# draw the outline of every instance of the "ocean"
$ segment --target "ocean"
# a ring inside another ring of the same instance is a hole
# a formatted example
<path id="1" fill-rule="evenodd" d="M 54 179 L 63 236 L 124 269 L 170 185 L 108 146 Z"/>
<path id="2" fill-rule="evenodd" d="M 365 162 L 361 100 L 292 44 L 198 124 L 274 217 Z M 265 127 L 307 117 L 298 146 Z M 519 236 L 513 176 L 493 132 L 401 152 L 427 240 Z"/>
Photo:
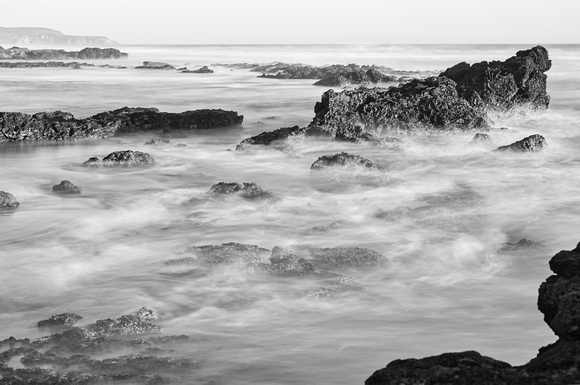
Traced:
<path id="1" fill-rule="evenodd" d="M 259 73 L 219 64 L 284 62 L 316 65 L 357 63 L 383 65 L 399 71 L 420 71 L 436 74 L 460 62 L 503 60 L 532 45 L 369 45 L 119 46 L 130 55 L 128 60 L 93 61 L 97 64 L 135 66 L 148 59 L 194 69 L 208 64 L 214 74 L 188 74 L 172 71 L 88 67 L 78 70 L 66 68 L 0 69 L 0 110 L 29 113 L 62 110 L 81 118 L 126 106 L 155 107 L 168 113 L 207 108 L 231 109 L 245 116 L 242 127 L 198 131 L 170 137 L 170 143 L 154 146 L 143 144 L 160 133 L 144 133 L 113 138 L 64 143 L 0 143 L 0 190 L 12 193 L 21 204 L 17 211 L 0 214 L 0 339 L 46 336 L 35 323 L 54 314 L 71 312 L 84 316 L 81 325 L 134 312 L 144 305 L 157 311 L 164 335 L 190 335 L 190 341 L 178 347 L 176 354 L 201 363 L 183 382 L 205 384 L 361 384 L 376 370 L 397 358 L 423 357 L 447 352 L 471 350 L 520 366 L 535 356 L 539 348 L 557 340 L 536 308 L 538 286 L 551 274 L 547 262 L 557 252 L 577 245 L 580 213 L 580 73 L 580 45 L 547 45 L 553 65 L 548 73 L 549 110 L 540 114 L 492 115 L 496 127 L 509 128 L 490 132 L 495 146 L 468 145 L 475 132 L 405 136 L 398 152 L 365 143 L 350 143 L 293 138 L 283 150 L 258 146 L 247 151 L 234 151 L 237 144 L 245 138 L 282 127 L 307 125 L 314 117 L 314 105 L 328 88 L 313 85 L 314 80 L 284 80 L 256 78 Z M 188 247 L 229 242 L 257 245 L 266 248 L 311 245 L 317 247 L 366 247 L 387 256 L 387 265 L 348 272 L 368 289 L 327 298 L 302 295 L 311 288 L 311 281 L 258 275 L 241 269 L 219 268 L 206 275 L 187 274 L 164 263 L 187 254 Z M 465 188 L 481 198 L 479 205 L 457 208 L 452 202 L 423 220 L 387 219 L 378 214 L 400 206 L 419 207 L 430 199 L 444 199 Z M 202 199 L 205 193 L 217 182 L 254 182 L 264 189 L 284 196 L 277 202 Z M 360 155 L 383 166 L 386 172 L 312 172 L 309 167 L 318 157 L 343 151 Z M 90 157 L 127 149 L 149 152 L 156 160 L 155 167 L 86 169 L 81 164 Z M 543 134 L 549 146 L 541 153 L 528 154 L 493 153 L 493 149 L 533 134 Z M 50 188 L 66 178 L 81 188 L 83 193 L 75 197 L 54 196 Z M 506 252 L 501 244 L 527 238 L 542 246 Z M 327 231 L 312 231 L 312 227 L 332 225 Z"/>

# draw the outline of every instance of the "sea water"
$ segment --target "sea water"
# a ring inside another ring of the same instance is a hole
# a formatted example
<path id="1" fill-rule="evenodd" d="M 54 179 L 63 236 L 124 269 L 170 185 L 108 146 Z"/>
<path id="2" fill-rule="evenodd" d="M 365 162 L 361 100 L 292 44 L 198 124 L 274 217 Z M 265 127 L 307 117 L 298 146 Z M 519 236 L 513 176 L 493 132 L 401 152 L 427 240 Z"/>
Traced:
<path id="1" fill-rule="evenodd" d="M 368 45 L 364 46 L 273 46 L 122 46 L 130 59 L 92 62 L 133 67 L 148 59 L 193 69 L 209 64 L 214 74 L 188 74 L 172 71 L 86 67 L 80 70 L 52 68 L 0 69 L 0 98 L 3 111 L 34 112 L 64 110 L 80 118 L 126 106 L 154 107 L 171 113 L 212 107 L 233 110 L 245 116 L 242 127 L 199 131 L 170 137 L 170 143 L 157 146 L 143 145 L 160 132 L 70 143 L 0 143 L 0 190 L 11 192 L 21 204 L 17 211 L 0 215 L 0 339 L 42 336 L 35 323 L 56 313 L 71 312 L 82 315 L 84 324 L 133 312 L 145 305 L 157 311 L 164 334 L 186 334 L 192 338 L 177 352 L 202 364 L 184 380 L 193 383 L 248 384 L 361 384 L 373 371 L 398 358 L 420 357 L 455 351 L 473 350 L 518 366 L 535 357 L 538 348 L 556 340 L 537 309 L 537 288 L 550 274 L 547 261 L 559 250 L 573 248 L 579 240 L 578 223 L 580 212 L 580 106 L 580 46 L 547 46 L 554 66 L 547 74 L 551 103 L 546 113 L 493 116 L 496 126 L 510 129 L 490 132 L 494 145 L 468 145 L 474 134 L 427 134 L 404 138 L 399 151 L 364 143 L 358 144 L 294 138 L 282 149 L 258 146 L 245 152 L 233 150 L 242 139 L 281 127 L 307 125 L 313 117 L 313 107 L 327 88 L 313 86 L 314 80 L 283 80 L 256 78 L 259 73 L 215 64 L 285 62 L 311 64 L 376 64 L 403 71 L 439 72 L 461 61 L 504 60 L 531 45 L 433 46 Z M 320 299 L 303 295 L 312 283 L 298 279 L 260 276 L 241 270 L 222 268 L 204 276 L 175 274 L 164 262 L 183 256 L 188 247 L 230 242 L 253 244 L 266 248 L 310 245 L 320 247 L 366 247 L 386 255 L 388 263 L 380 267 L 349 272 L 369 290 Z M 421 207 L 430 199 L 444 199 L 460 189 L 477 194 L 479 203 L 458 209 L 453 202 L 421 220 L 383 218 L 380 214 L 400 206 Z M 275 202 L 202 199 L 211 186 L 219 182 L 252 182 L 284 198 Z M 312 172 L 309 167 L 318 157 L 343 151 L 361 155 L 386 168 L 384 172 Z M 81 164 L 90 157 L 127 149 L 149 152 L 156 160 L 155 167 L 90 169 Z M 545 136 L 549 146 L 539 154 L 493 153 L 492 149 L 537 133 Z M 83 189 L 79 197 L 54 196 L 51 187 L 66 178 Z M 501 251 L 501 244 L 524 238 L 540 243 L 541 247 L 511 252 Z M 312 231 L 313 227 L 337 223 L 326 231 Z"/>

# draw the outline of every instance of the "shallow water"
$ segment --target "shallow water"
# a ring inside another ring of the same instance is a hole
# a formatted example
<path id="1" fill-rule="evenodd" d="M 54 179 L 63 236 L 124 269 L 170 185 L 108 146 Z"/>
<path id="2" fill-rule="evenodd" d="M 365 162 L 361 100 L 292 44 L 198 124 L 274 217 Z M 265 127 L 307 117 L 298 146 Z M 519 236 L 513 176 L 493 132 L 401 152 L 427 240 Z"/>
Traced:
<path id="1" fill-rule="evenodd" d="M 53 314 L 72 312 L 82 315 L 87 323 L 132 312 L 145 305 L 157 310 L 165 334 L 188 334 L 192 342 L 180 347 L 182 354 L 201 362 L 191 382 L 237 384 L 362 383 L 373 372 L 395 358 L 418 357 L 452 351 L 473 350 L 513 364 L 523 364 L 536 355 L 538 348 L 556 340 L 536 308 L 537 288 L 550 274 L 547 261 L 559 250 L 573 248 L 578 241 L 576 221 L 580 212 L 580 167 L 578 120 L 580 46 L 548 46 L 554 67 L 547 74 L 552 103 L 545 114 L 494 118 L 497 126 L 511 129 L 491 133 L 495 146 L 468 146 L 474 133 L 404 137 L 400 152 L 365 144 L 349 144 L 319 140 L 293 140 L 286 149 L 256 148 L 246 152 L 232 151 L 242 139 L 278 127 L 307 124 L 313 118 L 313 108 L 326 88 L 311 86 L 314 81 L 258 79 L 252 71 L 215 66 L 216 74 L 206 75 L 124 69 L 1 69 L 0 96 L 5 111 L 35 112 L 63 109 L 81 117 L 125 106 L 152 106 L 172 112 L 203 108 L 234 110 L 245 116 L 243 127 L 188 133 L 160 146 L 144 146 L 156 133 L 73 143 L 0 144 L 0 190 L 11 192 L 22 205 L 14 213 L 0 215 L 0 322 L 3 337 L 40 337 L 36 322 Z M 177 274 L 163 262 L 182 256 L 187 247 L 228 242 L 255 244 L 267 248 L 305 244 L 327 247 L 352 246 L 367 247 L 387 255 L 390 263 L 380 268 L 349 272 L 369 289 L 331 298 L 309 298 L 301 294 L 312 287 L 312 281 L 274 278 L 226 267 L 202 276 Z M 146 59 L 193 67 L 215 63 L 287 61 L 314 64 L 350 63 L 387 65 L 396 69 L 442 70 L 460 61 L 505 60 L 523 46 L 126 46 L 131 58 L 120 63 L 132 66 Z M 484 197 L 474 205 L 448 201 L 436 212 L 414 219 L 384 219 L 376 214 L 401 206 L 418 207 L 458 189 L 461 185 Z M 202 198 L 212 185 L 220 181 L 254 182 L 266 190 L 285 196 L 278 202 L 250 202 L 235 198 L 216 200 Z M 344 151 L 359 154 L 385 167 L 385 172 L 311 172 L 310 165 L 320 156 Z M 125 149 L 150 152 L 157 164 L 151 168 L 89 169 L 80 166 L 87 158 Z M 492 149 L 537 133 L 544 135 L 550 146 L 540 154 L 491 153 Z M 53 196 L 51 186 L 66 178 L 82 188 L 80 197 Z M 516 242 L 523 237 L 541 243 L 544 247 L 509 253 L 498 251 L 503 242 Z M 311 227 L 339 223 L 326 232 L 312 232 Z"/>

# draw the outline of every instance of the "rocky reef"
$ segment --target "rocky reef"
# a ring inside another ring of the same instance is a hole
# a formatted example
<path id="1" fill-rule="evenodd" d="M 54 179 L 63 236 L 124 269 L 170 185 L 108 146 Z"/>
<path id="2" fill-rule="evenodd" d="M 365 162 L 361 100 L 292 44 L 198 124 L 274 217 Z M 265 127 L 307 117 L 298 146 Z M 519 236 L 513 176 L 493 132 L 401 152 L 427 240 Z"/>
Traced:
<path id="1" fill-rule="evenodd" d="M 185 130 L 238 126 L 242 123 L 244 117 L 233 111 L 226 111 L 219 109 L 203 109 L 176 113 L 160 112 L 157 108 L 125 107 L 117 110 L 100 113 L 84 119 L 76 119 L 71 113 L 59 111 L 53 112 L 42 112 L 33 115 L 15 112 L 0 112 L 0 142 L 27 141 L 71 141 L 85 139 L 105 138 L 125 133 L 146 130 L 178 129 Z"/>
<path id="2" fill-rule="evenodd" d="M 580 379 L 577 358 L 580 353 L 580 301 L 578 293 L 580 292 L 580 243 L 575 249 L 568 251 L 560 251 L 549 261 L 550 269 L 556 274 L 549 277 L 539 288 L 538 308 L 544 315 L 544 320 L 559 338 L 555 343 L 539 349 L 538 355 L 523 366 L 512 366 L 507 363 L 483 356 L 474 351 L 446 353 L 428 358 L 395 360 L 382 369 L 376 371 L 365 381 L 365 385 L 435 384 L 506 385 L 520 385 L 531 384 L 556 385 L 577 383 Z"/>
<path id="3" fill-rule="evenodd" d="M 109 59 L 118 59 L 127 58 L 128 54 L 122 52 L 115 48 L 104 48 L 88 47 L 78 51 L 68 51 L 57 49 L 51 49 L 31 50 L 27 48 L 13 47 L 6 49 L 0 46 L 0 59 L 5 60 L 86 60 Z"/>

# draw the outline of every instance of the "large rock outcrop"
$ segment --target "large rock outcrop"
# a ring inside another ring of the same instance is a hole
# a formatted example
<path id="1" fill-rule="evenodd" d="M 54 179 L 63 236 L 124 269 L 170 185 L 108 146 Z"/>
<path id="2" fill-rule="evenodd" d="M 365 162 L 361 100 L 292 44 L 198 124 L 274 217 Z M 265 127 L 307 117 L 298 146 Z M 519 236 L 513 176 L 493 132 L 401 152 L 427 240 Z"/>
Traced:
<path id="1" fill-rule="evenodd" d="M 516 55 L 504 61 L 481 62 L 471 65 L 463 62 L 449 68 L 440 75 L 451 79 L 457 83 L 457 90 L 462 97 L 469 99 L 476 92 L 487 106 L 495 109 L 504 110 L 521 105 L 528 106 L 534 109 L 544 109 L 548 107 L 550 98 L 546 91 L 547 79 L 545 72 L 551 68 L 551 61 L 545 48 L 541 46 L 537 46 L 530 49 L 518 51 Z"/>
<path id="2" fill-rule="evenodd" d="M 125 107 L 117 110 L 100 113 L 84 119 L 76 119 L 71 113 L 59 111 L 53 112 L 42 112 L 33 115 L 15 112 L 0 112 L 0 142 L 23 141 L 72 141 L 82 139 L 104 138 L 125 133 L 145 130 L 180 129 L 187 130 L 239 126 L 243 120 L 243 116 L 234 111 L 226 111 L 219 109 L 206 109 L 187 111 L 180 113 L 161 112 L 155 108 L 135 108 Z"/>
<path id="3" fill-rule="evenodd" d="M 5 60 L 75 60 L 79 59 L 84 60 L 107 59 L 116 59 L 127 58 L 128 54 L 120 51 L 114 48 L 102 48 L 88 47 L 78 51 L 67 51 L 60 49 L 51 49 L 29 50 L 28 48 L 14 47 L 7 49 L 0 47 L 0 59 Z"/>
<path id="4" fill-rule="evenodd" d="M 395 360 L 382 369 L 378 370 L 365 381 L 365 385 L 435 384 L 504 385 L 525 385 L 529 384 L 556 385 L 579 383 L 580 379 L 577 358 L 580 354 L 580 243 L 574 250 L 558 252 L 549 262 L 551 270 L 556 274 L 548 278 L 539 288 L 538 308 L 544 315 L 544 320 L 559 338 L 556 342 L 540 349 L 537 357 L 524 365 L 514 367 L 506 363 L 482 356 L 474 351 L 455 353 L 446 353 L 436 356 L 419 359 Z"/>

